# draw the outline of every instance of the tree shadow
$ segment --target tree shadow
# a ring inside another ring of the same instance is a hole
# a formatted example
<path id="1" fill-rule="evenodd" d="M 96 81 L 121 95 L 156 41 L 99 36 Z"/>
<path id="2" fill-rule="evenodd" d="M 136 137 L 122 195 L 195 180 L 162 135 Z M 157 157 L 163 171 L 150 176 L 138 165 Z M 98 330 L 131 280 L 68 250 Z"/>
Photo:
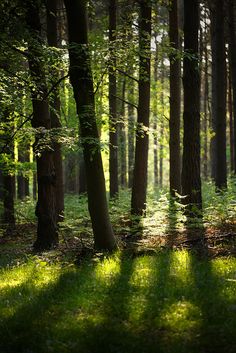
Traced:
<path id="1" fill-rule="evenodd" d="M 199 250 L 190 256 L 190 269 L 195 289 L 195 294 L 192 300 L 201 309 L 201 324 L 199 328 L 198 341 L 199 351 L 209 353 L 236 352 L 236 332 L 235 293 L 235 283 L 231 282 L 227 283 L 227 279 L 223 278 L 217 274 L 217 269 L 216 265 L 210 258 L 205 256 L 203 257 L 201 252 Z M 227 298 L 227 291 L 231 287 L 233 296 Z"/>

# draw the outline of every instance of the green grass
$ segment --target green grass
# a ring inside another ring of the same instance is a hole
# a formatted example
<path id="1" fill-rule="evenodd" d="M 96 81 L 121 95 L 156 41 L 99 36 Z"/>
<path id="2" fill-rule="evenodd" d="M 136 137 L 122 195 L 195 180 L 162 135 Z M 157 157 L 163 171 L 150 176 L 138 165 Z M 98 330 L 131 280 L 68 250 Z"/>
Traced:
<path id="1" fill-rule="evenodd" d="M 120 252 L 110 257 L 87 259 L 79 268 L 71 264 L 66 265 L 56 261 L 52 262 L 47 260 L 47 253 L 44 257 L 30 256 L 17 266 L 2 266 L 0 280 L 1 299 L 0 304 L 0 351 L 6 353 L 47 353 L 51 352 L 70 353 L 90 353 L 105 352 L 134 353 L 171 352 L 175 353 L 208 352 L 236 352 L 236 258 L 201 259 L 188 251 L 167 251 L 158 253 L 154 256 L 132 257 Z"/>
<path id="2" fill-rule="evenodd" d="M 156 192 L 149 190 L 147 216 L 143 221 L 143 228 L 139 230 L 142 235 L 142 245 L 135 241 L 131 248 L 122 250 L 111 256 L 99 254 L 83 259 L 78 266 L 74 266 L 74 260 L 83 245 L 92 245 L 92 230 L 85 197 L 66 195 L 66 217 L 60 228 L 60 249 L 38 255 L 32 255 L 31 248 L 35 227 L 29 224 L 36 221 L 34 214 L 34 201 L 16 202 L 16 211 L 18 227 L 16 233 L 11 239 L 1 243 L 0 268 L 0 353 L 7 353 L 168 353 L 236 353 L 236 259 L 232 256 L 211 258 L 207 251 L 202 252 L 196 247 L 197 252 L 185 250 L 172 250 L 171 242 L 182 236 L 186 221 L 180 201 L 172 202 L 165 191 Z M 231 227 L 229 232 L 235 233 L 236 196 L 236 187 L 232 179 L 227 192 L 217 195 L 211 182 L 203 184 L 204 208 L 203 225 L 209 229 L 228 232 L 227 224 Z M 121 238 L 130 234 L 130 193 L 125 189 L 117 200 L 110 201 L 110 214 L 116 235 Z M 219 248 L 224 251 L 228 245 L 228 254 L 233 253 L 232 248 L 235 244 L 230 242 L 225 245 L 219 244 Z M 212 247 L 217 239 L 217 232 L 214 241 L 204 245 Z M 210 256 L 215 256 L 219 253 L 213 251 Z M 144 253 L 151 246 L 153 251 Z M 197 235 L 201 234 L 197 228 Z"/>

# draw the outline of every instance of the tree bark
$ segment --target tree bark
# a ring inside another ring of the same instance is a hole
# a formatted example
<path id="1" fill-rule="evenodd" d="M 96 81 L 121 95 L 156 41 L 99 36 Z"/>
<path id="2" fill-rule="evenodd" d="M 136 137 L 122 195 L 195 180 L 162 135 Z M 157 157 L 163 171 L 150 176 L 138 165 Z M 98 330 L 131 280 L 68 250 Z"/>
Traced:
<path id="1" fill-rule="evenodd" d="M 229 62 L 232 86 L 233 95 L 232 99 L 233 107 L 233 121 L 232 125 L 234 126 L 234 133 L 233 137 L 234 143 L 234 151 L 233 155 L 234 161 L 234 174 L 236 174 L 236 142 L 235 144 L 236 138 L 236 8 L 235 1 L 233 0 L 228 0 L 228 16 L 229 38 Z"/>
<path id="2" fill-rule="evenodd" d="M 76 102 L 81 134 L 85 163 L 87 181 L 88 197 L 88 205 L 91 218 L 95 242 L 95 248 L 103 250 L 112 250 L 116 247 L 116 243 L 109 217 L 106 196 L 105 182 L 101 155 L 99 135 L 96 123 L 95 112 L 95 108 L 93 82 L 89 52 L 88 40 L 86 0 L 65 0 L 68 23 L 70 68 L 70 79 L 74 92 L 74 97 Z"/>
<path id="3" fill-rule="evenodd" d="M 120 165 L 120 183 L 122 188 L 126 188 L 127 186 L 127 151 L 126 144 L 127 146 L 126 137 L 125 116 L 125 103 L 126 83 L 126 79 L 124 78 L 121 85 L 122 93 L 121 95 L 122 99 L 120 106 L 120 112 L 119 137 L 119 145 Z"/>
<path id="4" fill-rule="evenodd" d="M 55 170 L 56 177 L 55 181 L 56 203 L 57 221 L 63 221 L 64 217 L 64 188 L 63 173 L 62 160 L 61 145 L 58 141 L 58 133 L 62 126 L 60 120 L 60 93 L 59 88 L 57 85 L 52 92 L 51 108 L 50 106 L 51 129 L 55 129 L 55 134 L 53 146 L 53 155 Z M 52 47 L 58 47 L 58 8 L 59 4 L 58 0 L 47 0 L 47 33 L 48 45 Z M 60 76 L 57 68 L 53 68 L 51 71 L 51 83 L 53 87 L 56 84 Z"/>
<path id="5" fill-rule="evenodd" d="M 110 185 L 110 197 L 115 197 L 118 193 L 118 142 L 117 119 L 117 103 L 116 98 L 117 94 L 116 73 L 116 59 L 115 54 L 116 34 L 117 0 L 109 0 L 109 36 L 110 48 L 109 77 L 109 163 Z"/>
<path id="6" fill-rule="evenodd" d="M 149 136 L 148 138 L 149 120 L 150 98 L 150 48 L 151 26 L 151 5 L 149 0 L 141 0 L 140 3 L 139 28 L 139 50 L 140 54 L 139 73 L 139 92 L 138 113 L 136 137 L 135 158 L 133 183 L 131 205 L 131 214 L 144 216 L 146 207 L 147 177 L 148 154 Z"/>
<path id="7" fill-rule="evenodd" d="M 170 58 L 170 107 L 169 136 L 169 147 L 170 155 L 169 174 L 170 192 L 173 197 L 176 190 L 179 194 L 181 190 L 181 178 L 180 155 L 180 122 L 181 100 L 181 63 L 179 54 L 180 48 L 179 23 L 179 17 L 178 0 L 172 0 L 171 3 L 171 7 L 169 13 L 169 37 L 171 48 L 172 48 Z"/>
<path id="8" fill-rule="evenodd" d="M 199 4 L 198 0 L 184 0 L 184 49 L 185 53 L 191 54 L 191 58 L 185 54 L 183 68 L 184 103 L 184 111 L 183 115 L 184 123 L 183 154 L 182 177 L 182 194 L 185 195 L 184 202 L 188 205 L 188 209 L 193 216 L 197 215 L 196 209 L 201 210 L 202 206 L 200 167 L 200 85 L 199 70 L 198 47 L 199 13 Z"/>
<path id="9" fill-rule="evenodd" d="M 212 46 L 212 107 L 213 121 L 215 125 L 215 184 L 217 189 L 223 189 L 227 187 L 227 176 L 226 153 L 226 61 L 225 48 L 224 15 L 222 20 L 222 14 L 224 14 L 224 3 L 220 0 L 214 0 L 211 7 L 211 24 Z"/>
<path id="10" fill-rule="evenodd" d="M 43 49 L 42 41 L 40 36 L 41 28 L 39 13 L 39 3 L 33 3 L 29 0 L 24 1 L 27 10 L 26 15 L 26 20 L 30 34 L 30 38 L 28 44 L 28 54 L 29 68 L 34 86 L 31 92 L 33 112 L 32 126 L 37 129 L 34 150 L 36 154 L 38 193 L 38 197 L 36 209 L 36 215 L 38 219 L 37 234 L 37 238 L 34 244 L 35 250 L 44 250 L 49 249 L 58 244 L 57 214 L 56 209 L 55 186 L 55 173 L 51 141 L 49 136 L 51 127 L 51 123 L 48 100 L 47 99 L 47 88 L 44 70 Z M 49 145 L 45 146 L 45 142 L 49 137 Z"/>

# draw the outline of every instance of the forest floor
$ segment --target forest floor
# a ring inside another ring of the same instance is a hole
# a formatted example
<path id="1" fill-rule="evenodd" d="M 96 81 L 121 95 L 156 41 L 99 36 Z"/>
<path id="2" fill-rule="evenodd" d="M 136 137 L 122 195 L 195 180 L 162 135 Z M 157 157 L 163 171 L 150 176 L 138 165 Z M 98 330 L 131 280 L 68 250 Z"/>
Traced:
<path id="1" fill-rule="evenodd" d="M 92 233 L 86 206 L 86 199 L 70 196 L 66 197 L 66 218 L 60 227 L 60 243 L 58 249 L 38 254 L 32 253 L 32 245 L 36 229 L 34 219 L 32 201 L 28 200 L 28 205 L 21 203 L 17 204 L 18 225 L 10 238 L 0 237 L 0 352 L 9 353 L 100 353 L 150 353 L 154 352 L 187 353 L 236 352 L 236 233 L 234 196 L 229 194 L 223 200 L 217 196 L 215 200 L 205 201 L 205 218 L 187 226 L 180 205 L 171 203 L 164 194 L 159 197 L 159 204 L 154 200 L 150 202 L 146 219 L 135 228 L 130 220 L 128 209 L 129 199 L 125 197 L 110 203 L 111 216 L 115 231 L 119 241 L 119 250 L 111 255 L 94 252 L 92 248 Z"/>

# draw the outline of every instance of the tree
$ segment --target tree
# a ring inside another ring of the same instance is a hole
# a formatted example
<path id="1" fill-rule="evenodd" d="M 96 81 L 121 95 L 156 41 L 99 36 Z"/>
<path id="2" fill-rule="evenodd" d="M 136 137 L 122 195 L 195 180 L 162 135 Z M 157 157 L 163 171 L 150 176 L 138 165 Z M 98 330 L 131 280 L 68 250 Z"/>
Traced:
<path id="1" fill-rule="evenodd" d="M 151 30 L 151 2 L 148 0 L 140 0 L 139 27 L 139 93 L 138 112 L 136 136 L 135 157 L 133 183 L 131 205 L 131 213 L 135 215 L 142 215 L 145 213 L 146 205 L 147 174 L 148 158 L 148 148 L 149 140 L 148 136 L 149 122 L 150 96 L 150 52 Z"/>
<path id="2" fill-rule="evenodd" d="M 180 194 L 181 186 L 181 178 L 180 155 L 180 121 L 181 99 L 181 64 L 179 52 L 180 50 L 179 19 L 179 15 L 178 0 L 174 0 L 170 2 L 169 19 L 169 37 L 171 49 L 170 56 L 170 109 L 169 132 L 169 140 L 170 162 L 169 177 L 170 187 L 170 191 L 173 196 L 176 190 Z"/>
<path id="3" fill-rule="evenodd" d="M 93 82 L 89 52 L 88 34 L 87 25 L 87 0 L 65 0 L 68 24 L 69 44 L 70 70 L 69 68 L 70 79 L 74 92 L 74 96 L 76 103 L 80 126 L 84 157 L 87 182 L 88 198 L 88 205 L 91 218 L 94 235 L 95 244 L 95 248 L 104 250 L 111 250 L 116 247 L 116 243 L 109 217 L 106 197 L 106 193 L 104 175 L 100 148 L 100 144 L 98 131 L 96 123 Z"/>
<path id="4" fill-rule="evenodd" d="M 215 163 L 215 184 L 217 189 L 227 188 L 227 176 L 226 153 L 226 66 L 225 43 L 224 20 L 222 20 L 222 14 L 224 14 L 224 3 L 220 0 L 213 0 L 211 3 L 211 30 L 212 52 L 212 117 L 215 133 L 215 147 L 213 153 L 215 153 L 214 159 Z"/>
<path id="5" fill-rule="evenodd" d="M 196 215 L 195 209 L 201 210 L 202 206 L 200 167 L 200 87 L 199 70 L 198 47 L 199 13 L 199 4 L 198 0 L 184 0 L 184 51 L 183 74 L 184 100 L 184 111 L 183 115 L 184 123 L 183 152 L 182 175 L 182 194 L 185 195 L 184 201 L 189 207 L 190 214 Z"/>
<path id="6" fill-rule="evenodd" d="M 117 119 L 117 103 L 116 99 L 117 94 L 116 77 L 116 59 L 115 55 L 116 35 L 117 0 L 109 0 L 109 33 L 110 51 L 109 74 L 109 163 L 110 185 L 110 196 L 113 197 L 118 194 L 118 142 Z"/>
<path id="7" fill-rule="evenodd" d="M 24 3 L 26 10 L 26 24 L 29 31 L 28 38 L 28 55 L 29 69 L 33 83 L 31 93 L 33 112 L 32 126 L 36 129 L 36 138 L 34 146 L 34 151 L 36 155 L 37 171 L 38 195 L 36 210 L 36 215 L 38 219 L 37 234 L 37 238 L 33 247 L 37 250 L 49 249 L 58 244 L 57 214 L 56 207 L 55 178 L 56 178 L 53 158 L 52 143 L 50 136 L 51 122 L 48 99 L 48 92 L 44 68 L 43 45 L 41 34 L 41 26 L 39 13 L 40 7 L 40 2 L 33 3 L 31 0 L 25 0 Z"/>
<path id="8" fill-rule="evenodd" d="M 236 130 L 236 77 L 236 10 L 235 1 L 233 0 L 228 0 L 228 13 L 227 20 L 228 18 L 229 40 L 229 63 L 230 71 L 229 69 L 230 74 L 229 81 L 232 85 L 233 97 L 231 97 L 231 87 L 230 90 L 230 99 L 233 103 L 233 115 L 234 133 L 230 141 L 234 140 L 234 144 L 231 145 L 235 148 L 234 149 L 232 155 L 233 155 L 234 161 L 233 165 L 234 169 L 234 173 L 236 174 Z"/>
<path id="9" fill-rule="evenodd" d="M 51 82 L 52 86 L 55 86 L 52 93 L 51 106 L 50 112 L 51 124 L 51 128 L 55 130 L 55 134 L 53 148 L 53 155 L 56 178 L 55 179 L 56 205 L 56 209 L 58 221 L 62 221 L 64 217 L 64 189 L 63 176 L 62 159 L 61 146 L 56 136 L 58 132 L 61 128 L 60 115 L 60 94 L 58 86 L 56 86 L 60 76 L 59 75 L 58 69 L 54 64 L 51 70 Z M 48 45 L 53 48 L 58 48 L 58 7 L 59 3 L 58 0 L 48 0 L 47 3 L 47 33 Z"/>

